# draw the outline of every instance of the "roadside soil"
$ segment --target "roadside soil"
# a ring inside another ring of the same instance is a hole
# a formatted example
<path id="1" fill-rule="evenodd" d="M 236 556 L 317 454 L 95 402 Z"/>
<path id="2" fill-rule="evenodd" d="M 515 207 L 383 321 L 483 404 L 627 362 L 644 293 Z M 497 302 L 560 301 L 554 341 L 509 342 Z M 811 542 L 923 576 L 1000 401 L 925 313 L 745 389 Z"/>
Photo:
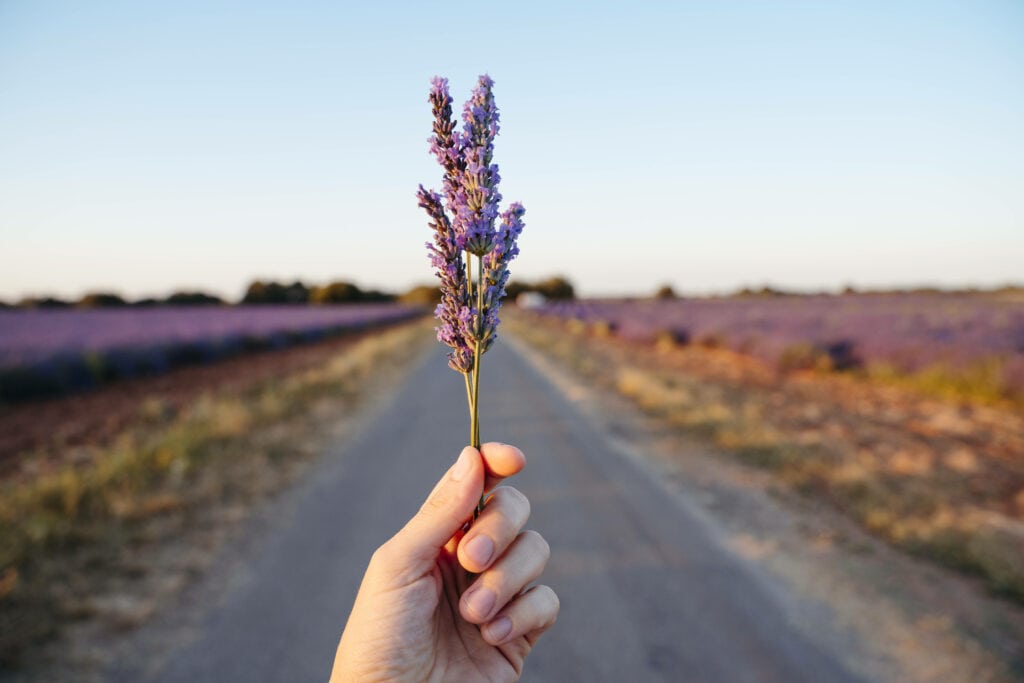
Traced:
<path id="1" fill-rule="evenodd" d="M 717 445 L 703 429 L 686 428 L 659 411 L 648 410 L 634 393 L 621 391 L 618 363 L 637 360 L 638 349 L 606 339 L 573 338 L 563 329 L 511 314 L 505 340 L 514 344 L 627 452 L 653 462 L 680 493 L 698 502 L 709 517 L 728 531 L 734 551 L 769 570 L 794 591 L 827 606 L 833 616 L 805 614 L 801 627 L 810 632 L 828 632 L 823 620 L 838 618 L 843 629 L 858 634 L 872 654 L 871 661 L 851 662 L 855 669 L 878 681 L 993 683 L 1024 680 L 1024 608 L 991 592 L 980 580 L 911 555 L 883 541 L 821 497 Z M 829 378 L 824 385 L 809 377 L 800 377 L 775 401 L 779 411 L 801 422 L 814 439 L 845 439 L 863 422 L 875 430 L 864 436 L 898 452 L 908 447 L 922 451 L 926 436 L 937 436 L 950 446 L 939 453 L 965 468 L 993 467 L 992 481 L 1002 493 L 993 507 L 1009 517 L 1018 513 L 1012 493 L 1021 482 L 1020 417 L 993 409 L 943 405 L 925 399 L 909 403 L 905 395 L 882 388 L 857 386 L 841 378 Z M 690 372 L 695 381 L 741 393 L 744 385 L 779 391 L 780 378 L 733 354 L 660 355 L 650 364 L 656 369 Z M 968 487 L 966 494 L 981 500 L 986 492 Z M 595 343 L 612 351 L 603 355 L 595 353 Z M 731 390 L 720 387 L 728 380 L 734 383 Z M 965 439 L 972 449 L 963 456 Z M 559 345 L 576 350 L 553 351 Z"/>

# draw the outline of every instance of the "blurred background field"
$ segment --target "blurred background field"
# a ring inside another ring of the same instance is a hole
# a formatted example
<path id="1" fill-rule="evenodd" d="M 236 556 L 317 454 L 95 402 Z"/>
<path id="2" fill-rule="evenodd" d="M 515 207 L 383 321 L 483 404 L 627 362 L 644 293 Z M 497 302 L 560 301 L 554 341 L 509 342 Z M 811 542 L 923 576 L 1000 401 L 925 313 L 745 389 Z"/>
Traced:
<path id="1" fill-rule="evenodd" d="M 313 460 L 339 414 L 360 403 L 386 367 L 395 377 L 430 341 L 429 307 L 438 292 L 425 285 L 403 295 L 377 293 L 391 302 L 335 304 L 292 303 L 160 307 L 118 305 L 112 308 L 29 308 L 1 311 L 4 366 L 0 412 L 0 520 L 0 600 L 4 600 L 3 659 L 13 666 L 78 624 L 102 624 L 117 629 L 139 626 L 203 563 L 204 552 L 159 571 L 136 554 L 195 542 L 186 528 L 202 517 L 221 536 L 262 500 L 291 483 Z M 521 305 L 507 308 L 504 332 L 532 345 L 597 391 L 617 392 L 670 429 L 708 444 L 725 457 L 776 475 L 780 485 L 849 516 L 866 531 L 910 553 L 982 580 L 991 592 L 1011 602 L 1024 602 L 1024 415 L 1015 370 L 1024 358 L 1024 306 L 1014 289 L 984 292 L 883 292 L 804 295 L 765 290 L 711 298 L 678 297 L 664 287 L 641 299 L 581 299 L 565 277 L 510 286 Z M 55 383 L 39 368 L 78 368 L 80 382 Z M 75 597 L 95 588 L 128 597 L 112 603 Z M 120 362 L 125 371 L 89 374 Z"/>
<path id="2" fill-rule="evenodd" d="M 654 301 L 592 301 L 545 305 L 536 311 L 567 320 L 572 325 L 633 341 L 670 347 L 690 344 L 730 350 L 759 359 L 782 370 L 834 370 L 899 382 L 953 398 L 959 397 L 992 402 L 1024 400 L 1024 290 L 1009 287 L 998 291 L 965 293 L 947 292 L 858 294 L 852 291 L 842 295 L 792 296 L 769 288 L 726 298 L 680 300 L 666 287 Z"/>
<path id="3" fill-rule="evenodd" d="M 742 461 L 778 474 L 785 484 L 844 511 L 870 531 L 913 552 L 986 578 L 991 587 L 1016 600 L 1024 600 L 1024 416 L 1019 385 L 1005 369 L 1021 366 L 1021 303 L 980 295 L 848 294 L 830 297 L 776 296 L 692 301 L 643 300 L 554 303 L 518 314 L 512 321 L 515 331 L 604 389 L 618 392 L 682 432 L 698 436 Z"/>
<path id="4" fill-rule="evenodd" d="M 361 306 L 300 308 L 283 306 L 138 309 L 0 311 L 0 400 L 54 395 L 91 388 L 110 380 L 160 374 L 174 367 L 227 358 L 243 352 L 308 343 L 407 319 L 421 313 L 423 309 L 398 305 L 374 304 Z"/>

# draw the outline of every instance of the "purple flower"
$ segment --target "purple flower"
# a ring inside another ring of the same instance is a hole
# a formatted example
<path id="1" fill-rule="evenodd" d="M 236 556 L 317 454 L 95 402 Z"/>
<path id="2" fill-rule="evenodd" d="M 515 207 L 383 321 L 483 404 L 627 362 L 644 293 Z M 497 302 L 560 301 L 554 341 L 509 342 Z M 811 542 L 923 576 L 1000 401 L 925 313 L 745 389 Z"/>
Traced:
<path id="1" fill-rule="evenodd" d="M 517 240 L 523 228 L 522 217 L 525 211 L 520 203 L 514 203 L 499 217 L 499 168 L 493 162 L 494 140 L 499 130 L 499 115 L 492 92 L 493 80 L 483 74 L 463 108 L 461 132 L 455 130 L 447 78 L 433 78 L 429 98 L 433 116 L 433 135 L 429 138 L 430 150 L 443 170 L 443 194 L 419 188 L 419 203 L 428 213 L 435 240 L 427 245 L 432 266 L 441 282 L 441 301 L 436 311 L 438 340 L 454 349 L 449 355 L 449 366 L 464 374 L 476 372 L 476 359 L 493 344 L 499 322 L 498 313 L 509 275 L 508 264 L 518 253 Z M 468 271 L 472 255 L 478 260 L 480 280 L 475 286 Z"/>
<path id="2" fill-rule="evenodd" d="M 471 323 L 469 319 L 469 291 L 461 250 L 457 247 L 451 225 L 442 205 L 442 199 L 436 192 L 428 191 L 421 185 L 418 191 L 419 205 L 425 209 L 430 217 L 430 225 L 434 232 L 434 241 L 426 245 L 431 262 L 441 283 L 440 287 L 442 299 L 435 311 L 435 316 L 441 324 L 436 329 L 439 341 L 453 348 L 449 356 L 449 366 L 460 372 L 469 372 L 473 365 L 473 351 L 469 339 Z"/>
<path id="3" fill-rule="evenodd" d="M 428 140 L 431 151 L 447 172 L 455 172 L 460 159 L 458 134 L 455 130 L 455 123 L 452 117 L 452 99 L 449 93 L 447 79 L 434 76 L 429 97 L 434 117 L 433 134 Z"/>
<path id="4" fill-rule="evenodd" d="M 484 278 L 487 288 L 485 292 L 485 309 L 488 315 L 485 319 L 485 350 L 491 346 L 496 336 L 497 325 L 500 321 L 497 316 L 509 277 L 508 265 L 519 253 L 517 241 L 524 227 L 522 218 L 525 213 L 525 209 L 520 202 L 515 202 L 502 214 L 501 223 L 497 231 L 492 250 L 483 258 Z"/>
<path id="5" fill-rule="evenodd" d="M 465 163 L 461 178 L 462 200 L 456 207 L 455 230 L 462 248 L 475 255 L 482 256 L 492 249 L 494 237 L 494 222 L 498 215 L 498 205 L 502 197 L 497 188 L 500 178 L 497 165 L 492 164 L 494 138 L 498 131 L 499 115 L 492 92 L 493 82 L 487 74 L 479 77 L 478 83 L 463 111 L 462 155 Z"/>

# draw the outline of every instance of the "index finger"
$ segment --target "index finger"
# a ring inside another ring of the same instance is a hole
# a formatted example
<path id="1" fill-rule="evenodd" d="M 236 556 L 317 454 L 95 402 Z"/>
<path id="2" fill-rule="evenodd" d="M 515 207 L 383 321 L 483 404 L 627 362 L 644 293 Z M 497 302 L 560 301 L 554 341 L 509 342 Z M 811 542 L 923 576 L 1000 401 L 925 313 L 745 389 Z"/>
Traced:
<path id="1" fill-rule="evenodd" d="M 488 492 L 500 483 L 503 479 L 515 475 L 525 467 L 526 461 L 525 456 L 520 449 L 511 445 L 495 442 L 489 442 L 482 445 L 480 451 L 485 467 L 484 493 Z"/>

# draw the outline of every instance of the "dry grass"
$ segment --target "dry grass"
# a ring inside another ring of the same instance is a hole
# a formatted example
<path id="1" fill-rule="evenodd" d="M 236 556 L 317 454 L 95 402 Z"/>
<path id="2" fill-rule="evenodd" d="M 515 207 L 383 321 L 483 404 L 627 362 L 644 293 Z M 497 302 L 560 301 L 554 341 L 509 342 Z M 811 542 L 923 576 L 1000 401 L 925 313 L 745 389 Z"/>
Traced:
<path id="1" fill-rule="evenodd" d="M 111 443 L 57 454 L 44 450 L 27 456 L 20 475 L 4 483 L 0 495 L 0 664 L 12 664 L 31 648 L 54 636 L 64 623 L 93 617 L 100 612 L 129 626 L 145 619 L 156 606 L 153 601 L 127 609 L 97 587 L 119 576 L 142 575 L 149 571 L 139 558 L 140 548 L 152 549 L 189 532 L 197 523 L 216 524 L 218 519 L 237 522 L 255 502 L 287 486 L 319 454 L 326 427 L 356 407 L 369 383 L 397 373 L 422 351 L 430 335 L 421 321 L 362 339 L 319 366 L 251 386 L 243 391 L 211 390 L 180 412 L 168 411 L 158 396 L 147 401 L 141 418 Z M 32 461 L 42 463 L 35 472 Z"/>
<path id="2" fill-rule="evenodd" d="M 720 350 L 693 345 L 631 345 L 582 327 L 519 315 L 507 315 L 507 329 L 601 387 L 618 391 L 649 413 L 690 434 L 698 435 L 747 463 L 774 472 L 783 484 L 830 502 L 877 535 L 902 548 L 985 578 L 993 590 L 1024 602 L 1024 419 L 1019 411 L 965 400 L 940 399 L 900 383 L 809 372 L 781 373 L 751 359 Z"/>

